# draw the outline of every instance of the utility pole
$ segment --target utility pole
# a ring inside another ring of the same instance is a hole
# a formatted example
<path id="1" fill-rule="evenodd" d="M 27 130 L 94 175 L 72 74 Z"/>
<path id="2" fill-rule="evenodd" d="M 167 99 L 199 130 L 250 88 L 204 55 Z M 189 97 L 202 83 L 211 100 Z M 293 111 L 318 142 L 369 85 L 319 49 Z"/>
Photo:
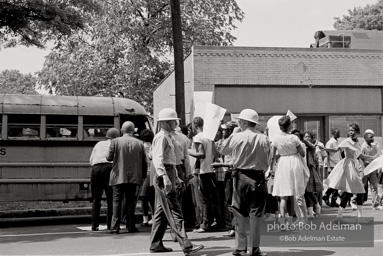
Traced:
<path id="1" fill-rule="evenodd" d="M 180 1 L 178 0 L 170 0 L 171 7 L 172 25 L 173 36 L 174 56 L 174 61 L 175 83 L 175 95 L 176 111 L 178 116 L 181 120 L 181 124 L 185 124 L 185 100 L 184 77 L 184 65 L 182 32 L 181 20 Z"/>

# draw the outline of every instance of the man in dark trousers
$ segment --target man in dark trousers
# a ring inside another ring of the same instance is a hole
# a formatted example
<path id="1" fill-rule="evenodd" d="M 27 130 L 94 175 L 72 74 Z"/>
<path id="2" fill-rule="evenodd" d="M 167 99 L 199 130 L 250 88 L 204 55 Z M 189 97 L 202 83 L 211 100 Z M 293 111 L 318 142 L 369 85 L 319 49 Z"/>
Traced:
<path id="1" fill-rule="evenodd" d="M 109 185 L 110 173 L 112 169 L 112 162 L 107 161 L 106 157 L 108 153 L 111 142 L 111 140 L 120 136 L 120 131 L 115 128 L 111 128 L 107 130 L 106 136 L 107 140 L 98 142 L 93 149 L 89 160 L 92 167 L 91 178 L 91 189 L 93 202 L 92 203 L 92 231 L 99 231 L 99 226 L 101 203 L 102 196 L 105 190 L 107 200 L 107 227 L 109 230 L 111 226 L 113 203 L 112 195 L 113 193 L 112 189 Z"/>
<path id="2" fill-rule="evenodd" d="M 108 232 L 118 234 L 120 229 L 122 201 L 125 195 L 126 205 L 126 215 L 127 219 L 126 224 L 129 233 L 133 233 L 138 231 L 135 225 L 135 221 L 136 191 L 138 186 L 142 185 L 143 181 L 146 177 L 147 171 L 147 165 L 145 151 L 143 142 L 134 137 L 135 125 L 129 121 L 123 123 L 121 130 L 123 136 L 112 140 L 107 159 L 109 161 L 113 161 L 113 166 L 111 171 L 109 184 L 113 189 L 113 214 L 111 228 Z"/>
<path id="3" fill-rule="evenodd" d="M 270 145 L 268 137 L 255 129 L 259 119 L 257 112 L 251 109 L 243 109 L 238 118 L 241 132 L 233 134 L 226 140 L 222 144 L 220 152 L 223 156 L 232 154 L 232 164 L 236 172 L 235 176 L 232 205 L 231 209 L 235 218 L 235 232 L 236 248 L 232 255 L 242 255 L 246 254 L 247 250 L 246 219 L 250 216 L 250 255 L 255 256 L 262 256 L 267 254 L 261 252 L 259 247 L 260 243 L 261 223 L 267 196 L 268 195 L 264 172 L 268 169 L 269 165 Z"/>
<path id="4" fill-rule="evenodd" d="M 153 219 L 152 230 L 150 240 L 150 253 L 156 253 L 171 252 L 173 248 L 168 248 L 164 246 L 162 240 L 168 224 L 181 247 L 185 255 L 189 255 L 202 249 L 204 245 L 195 245 L 191 243 L 186 234 L 182 212 L 177 196 L 176 187 L 184 184 L 178 176 L 176 168 L 176 158 L 174 148 L 175 139 L 170 133 L 176 129 L 178 117 L 176 112 L 170 108 L 160 110 L 157 122 L 161 129 L 155 136 L 152 145 L 152 163 L 156 172 L 153 183 L 155 188 L 156 198 L 156 209 Z"/>

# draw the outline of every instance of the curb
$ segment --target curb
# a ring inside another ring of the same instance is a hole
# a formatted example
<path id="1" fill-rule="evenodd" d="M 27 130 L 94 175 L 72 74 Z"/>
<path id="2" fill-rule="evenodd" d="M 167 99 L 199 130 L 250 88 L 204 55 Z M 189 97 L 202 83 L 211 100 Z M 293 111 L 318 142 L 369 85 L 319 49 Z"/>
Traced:
<path id="1" fill-rule="evenodd" d="M 31 226 L 38 225 L 48 225 L 69 224 L 73 224 L 82 223 L 91 224 L 91 207 L 87 208 L 64 208 L 44 210 L 36 210 L 14 211 L 0 212 L 0 228 L 9 227 Z M 100 221 L 102 222 L 106 222 L 106 209 L 101 208 Z M 142 213 L 137 211 L 136 210 L 135 217 L 136 222 L 142 221 Z"/>

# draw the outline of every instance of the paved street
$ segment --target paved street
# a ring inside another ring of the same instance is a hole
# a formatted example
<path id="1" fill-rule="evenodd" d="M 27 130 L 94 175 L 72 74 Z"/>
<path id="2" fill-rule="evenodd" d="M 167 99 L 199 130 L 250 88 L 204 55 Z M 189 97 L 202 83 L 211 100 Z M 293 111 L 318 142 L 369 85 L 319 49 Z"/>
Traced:
<path id="1" fill-rule="evenodd" d="M 75 224 L 61 225 L 56 225 L 25 227 L 4 228 L 0 230 L 0 255 L 112 255 L 116 256 L 125 255 L 151 255 L 148 250 L 150 231 L 150 227 L 141 227 L 137 224 L 140 230 L 140 233 L 128 234 L 124 229 L 120 235 L 111 235 L 102 231 L 96 232 L 91 232 L 89 225 L 83 224 Z M 383 247 L 383 211 L 372 211 L 370 203 L 365 204 L 365 215 L 374 218 L 374 247 L 330 247 L 328 244 L 317 248 L 314 243 L 308 247 L 277 247 L 279 243 L 272 246 L 262 247 L 263 251 L 267 252 L 271 256 L 283 255 L 294 256 L 303 256 L 348 255 L 382 255 Z M 199 234 L 188 232 L 189 237 L 196 243 L 201 243 L 205 245 L 205 249 L 195 255 L 207 255 L 211 256 L 226 255 L 231 255 L 235 244 L 234 239 L 223 237 L 224 232 L 204 233 Z M 164 240 L 165 245 L 173 248 L 174 252 L 166 255 L 183 255 L 178 244 L 171 241 L 169 234 L 167 233 Z M 322 215 L 324 219 L 330 219 L 335 217 L 336 209 L 324 206 Z M 351 216 L 357 214 L 348 207 L 344 216 Z M 361 241 L 365 238 L 365 234 L 360 232 L 359 236 Z"/>

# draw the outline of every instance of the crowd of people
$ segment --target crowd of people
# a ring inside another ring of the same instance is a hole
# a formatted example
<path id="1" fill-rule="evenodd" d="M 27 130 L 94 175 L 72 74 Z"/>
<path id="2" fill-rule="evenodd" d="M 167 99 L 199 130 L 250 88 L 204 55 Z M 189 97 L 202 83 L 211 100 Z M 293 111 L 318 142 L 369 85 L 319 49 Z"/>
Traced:
<path id="1" fill-rule="evenodd" d="M 234 237 L 236 247 L 232 255 L 244 255 L 249 251 L 250 255 L 267 255 L 260 250 L 261 230 L 261 222 L 267 217 L 273 216 L 275 220 L 285 225 L 302 222 L 307 223 L 309 219 L 319 217 L 323 211 L 322 201 L 330 207 L 338 207 L 337 219 L 341 220 L 345 208 L 350 204 L 357 212 L 358 221 L 364 222 L 363 204 L 367 199 L 368 183 L 370 183 L 373 209 L 383 210 L 381 197 L 378 193 L 378 183 L 382 181 L 381 170 L 374 171 L 365 176 L 362 170 L 381 154 L 371 129 L 365 130 L 363 146 L 359 141 L 360 129 L 357 123 L 350 124 L 348 131 L 348 138 L 339 143 L 340 129 L 332 129 L 332 138 L 325 144 L 321 143 L 312 131 L 301 131 L 293 128 L 293 122 L 288 114 L 278 120 L 279 132 L 273 137 L 269 136 L 267 128 L 264 132 L 258 132 L 259 118 L 257 112 L 251 109 L 244 109 L 240 114 L 237 121 L 222 122 L 213 141 L 204 136 L 204 119 L 196 116 L 188 126 L 179 126 L 179 119 L 174 109 L 166 108 L 160 111 L 157 121 L 159 128 L 155 135 L 150 129 L 142 130 L 139 140 L 134 134 L 135 128 L 133 123 L 128 121 L 122 125 L 121 132 L 114 128 L 109 129 L 106 134 L 106 140 L 98 142 L 93 149 L 90 160 L 92 166 L 91 181 L 93 203 L 92 208 L 92 231 L 99 230 L 101 199 L 104 190 L 107 200 L 107 233 L 119 234 L 121 222 L 124 217 L 128 233 L 137 232 L 134 213 L 138 197 L 142 199 L 143 221 L 141 226 L 152 226 L 149 249 L 151 253 L 171 252 L 173 248 L 165 247 L 162 240 L 169 226 L 172 239 L 179 244 L 186 256 L 201 250 L 205 246 L 192 243 L 187 235 L 185 226 L 195 227 L 193 232 L 199 233 L 221 231 L 227 231 L 224 236 Z M 248 240 L 246 230 L 250 230 Z"/>

